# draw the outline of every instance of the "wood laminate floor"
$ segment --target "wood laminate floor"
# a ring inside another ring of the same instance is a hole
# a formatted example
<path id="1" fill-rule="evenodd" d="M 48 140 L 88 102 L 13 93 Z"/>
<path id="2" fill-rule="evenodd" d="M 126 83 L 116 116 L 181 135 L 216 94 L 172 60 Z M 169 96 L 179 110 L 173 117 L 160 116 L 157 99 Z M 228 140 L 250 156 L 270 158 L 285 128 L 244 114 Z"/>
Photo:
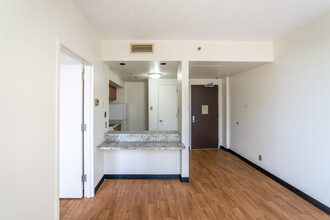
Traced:
<path id="1" fill-rule="evenodd" d="M 178 180 L 105 180 L 94 198 L 85 199 L 64 199 L 60 201 L 60 219 L 66 219 L 148 219 L 154 220 L 159 219 L 300 219 L 330 219 L 330 216 L 315 207 L 293 193 L 231 154 L 222 150 L 192 150 L 190 154 L 190 183 L 182 183 Z"/>

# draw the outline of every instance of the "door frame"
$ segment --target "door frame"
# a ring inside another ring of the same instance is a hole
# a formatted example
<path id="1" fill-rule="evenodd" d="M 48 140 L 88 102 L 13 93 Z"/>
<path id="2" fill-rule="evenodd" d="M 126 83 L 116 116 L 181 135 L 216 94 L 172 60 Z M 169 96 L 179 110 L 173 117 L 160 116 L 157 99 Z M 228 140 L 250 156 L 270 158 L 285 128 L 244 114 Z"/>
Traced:
<path id="1" fill-rule="evenodd" d="M 83 196 L 88 198 L 94 196 L 94 166 L 93 137 L 93 133 L 94 129 L 93 122 L 93 90 L 94 84 L 93 80 L 94 70 L 94 66 L 91 64 L 68 47 L 63 44 L 58 38 L 57 41 L 57 57 L 56 83 L 55 87 L 56 91 L 56 101 L 55 106 L 56 110 L 55 125 L 55 173 L 56 203 L 59 211 L 59 147 L 59 124 L 60 120 L 59 115 L 59 109 L 60 99 L 59 101 L 60 85 L 59 81 L 60 73 L 60 57 L 62 52 L 77 60 L 83 64 L 85 70 L 84 87 L 84 98 L 83 96 L 84 106 L 83 112 L 84 114 L 84 123 L 87 124 L 86 129 L 83 136 L 83 166 L 84 174 L 87 175 L 87 178 L 83 185 Z"/>
<path id="2" fill-rule="evenodd" d="M 218 149 L 220 149 L 220 146 L 223 146 L 224 140 L 223 142 L 225 129 L 224 128 L 225 124 L 224 121 L 225 121 L 223 117 L 225 116 L 223 107 L 225 106 L 223 102 L 225 100 L 223 97 L 224 94 L 223 89 L 223 80 L 221 79 L 189 79 L 189 148 L 191 151 L 192 139 L 192 109 L 191 105 L 192 101 L 191 91 L 192 85 L 205 85 L 209 83 L 213 83 L 213 84 L 218 86 L 218 115 L 219 113 L 218 122 Z"/>

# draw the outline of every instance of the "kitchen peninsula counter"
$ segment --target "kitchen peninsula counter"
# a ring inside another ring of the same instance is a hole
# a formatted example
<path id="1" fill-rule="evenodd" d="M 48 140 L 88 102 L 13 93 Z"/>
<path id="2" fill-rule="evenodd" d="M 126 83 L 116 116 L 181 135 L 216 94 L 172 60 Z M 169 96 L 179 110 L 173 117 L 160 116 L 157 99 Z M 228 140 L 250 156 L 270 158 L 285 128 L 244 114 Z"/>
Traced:
<path id="1" fill-rule="evenodd" d="M 102 150 L 182 150 L 186 148 L 181 142 L 181 136 L 179 132 L 175 131 L 110 131 L 105 134 L 105 141 L 96 148 Z"/>

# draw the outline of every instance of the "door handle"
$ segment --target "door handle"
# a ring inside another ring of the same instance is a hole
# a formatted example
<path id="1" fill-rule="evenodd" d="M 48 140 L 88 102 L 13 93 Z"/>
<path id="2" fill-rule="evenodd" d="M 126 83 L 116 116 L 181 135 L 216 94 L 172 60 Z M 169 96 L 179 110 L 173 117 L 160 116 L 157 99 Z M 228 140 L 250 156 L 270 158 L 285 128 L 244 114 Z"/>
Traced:
<path id="1" fill-rule="evenodd" d="M 165 122 L 163 120 L 159 120 L 161 122 Z"/>
<path id="2" fill-rule="evenodd" d="M 198 122 L 199 121 L 195 119 L 195 116 L 192 116 L 192 123 Z"/>

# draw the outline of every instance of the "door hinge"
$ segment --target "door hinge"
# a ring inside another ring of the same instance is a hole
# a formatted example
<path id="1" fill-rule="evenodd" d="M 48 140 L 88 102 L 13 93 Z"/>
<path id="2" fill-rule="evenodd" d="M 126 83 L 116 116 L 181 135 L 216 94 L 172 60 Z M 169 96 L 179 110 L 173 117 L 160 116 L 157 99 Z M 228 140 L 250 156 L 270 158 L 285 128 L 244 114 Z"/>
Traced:
<path id="1" fill-rule="evenodd" d="M 86 129 L 87 125 L 85 124 L 81 124 L 81 131 L 86 131 Z"/>
<path id="2" fill-rule="evenodd" d="M 87 182 L 87 175 L 85 174 L 83 175 L 82 176 L 82 182 Z"/>

